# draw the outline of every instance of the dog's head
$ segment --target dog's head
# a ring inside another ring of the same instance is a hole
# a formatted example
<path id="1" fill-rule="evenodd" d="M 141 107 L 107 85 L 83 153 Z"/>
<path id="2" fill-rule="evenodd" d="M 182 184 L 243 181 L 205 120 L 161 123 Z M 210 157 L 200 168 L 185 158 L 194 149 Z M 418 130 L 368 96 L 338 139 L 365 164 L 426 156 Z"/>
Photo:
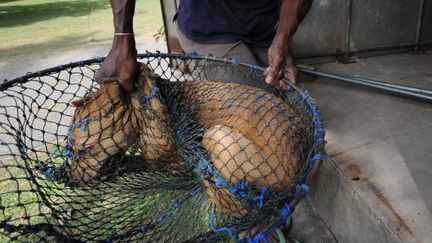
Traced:
<path id="1" fill-rule="evenodd" d="M 72 102 L 76 109 L 71 126 L 69 127 L 68 142 L 68 147 L 71 152 L 72 160 L 70 175 L 72 184 L 78 184 L 83 185 L 88 183 L 94 178 L 98 176 L 101 169 L 114 155 L 124 151 L 134 143 L 136 138 L 134 127 L 136 123 L 135 119 L 130 110 L 128 102 L 117 83 L 101 84 L 97 91 L 88 95 L 83 98 Z"/>

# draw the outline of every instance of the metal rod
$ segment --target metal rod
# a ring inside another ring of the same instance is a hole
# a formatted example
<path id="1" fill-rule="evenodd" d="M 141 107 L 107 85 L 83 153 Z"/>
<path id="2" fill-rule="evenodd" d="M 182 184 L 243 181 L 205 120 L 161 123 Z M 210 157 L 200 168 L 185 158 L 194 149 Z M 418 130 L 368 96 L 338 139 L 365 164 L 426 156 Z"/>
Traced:
<path id="1" fill-rule="evenodd" d="M 345 18 L 346 16 L 345 37 L 345 57 L 344 55 L 345 61 L 348 61 L 350 54 L 350 47 L 351 29 L 351 24 L 352 6 L 352 0 L 346 0 L 346 11 Z"/>
<path id="2" fill-rule="evenodd" d="M 350 78 L 357 80 L 361 82 L 365 82 L 378 85 L 382 85 L 382 86 L 394 88 L 402 90 L 411 91 L 413 92 L 427 94 L 432 95 L 432 90 L 428 90 L 414 87 L 410 86 L 403 85 L 391 83 L 383 81 L 373 80 L 365 78 L 359 77 L 355 77 L 355 76 Z"/>
<path id="3" fill-rule="evenodd" d="M 418 18 L 416 32 L 416 44 L 415 51 L 418 51 L 421 37 L 421 32 L 423 19 L 424 11 L 425 0 L 420 0 L 420 4 L 419 9 Z"/>
<path id="4" fill-rule="evenodd" d="M 408 86 L 398 85 L 392 84 L 390 87 L 389 83 L 375 80 L 370 80 L 368 79 L 336 74 L 324 72 L 309 69 L 301 68 L 298 69 L 302 72 L 318 76 L 332 79 L 345 82 L 373 88 L 386 91 L 391 93 L 400 95 L 416 99 L 426 101 L 432 103 L 432 99 L 431 90 L 425 90 Z M 418 92 L 414 92 L 409 89 L 415 89 L 420 91 Z"/>
<path id="5" fill-rule="evenodd" d="M 350 54 L 354 54 L 370 52 L 379 51 L 383 51 L 395 49 L 410 48 L 412 48 L 416 46 L 421 46 L 432 45 L 432 40 L 426 40 L 428 41 L 423 41 L 418 44 L 414 43 L 407 43 L 390 45 L 386 45 L 366 48 L 354 50 L 350 50 Z M 324 57 L 334 57 L 341 56 L 334 52 L 328 52 L 326 53 L 303 56 L 298 56 L 298 59 L 319 58 Z"/>

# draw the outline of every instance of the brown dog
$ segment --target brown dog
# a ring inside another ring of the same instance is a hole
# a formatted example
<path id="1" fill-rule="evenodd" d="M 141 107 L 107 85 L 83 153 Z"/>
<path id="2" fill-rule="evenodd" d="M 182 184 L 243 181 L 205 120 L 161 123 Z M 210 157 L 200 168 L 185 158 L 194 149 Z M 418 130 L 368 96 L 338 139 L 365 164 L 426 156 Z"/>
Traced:
<path id="1" fill-rule="evenodd" d="M 288 187 L 303 164 L 300 160 L 301 148 L 298 139 L 305 129 L 302 121 L 294 110 L 282 100 L 263 90 L 247 86 L 206 81 L 194 81 L 181 84 L 181 99 L 200 103 L 195 119 L 205 128 L 202 143 L 208 152 L 213 165 L 225 179 L 236 185 L 241 180 L 269 187 L 276 191 L 280 191 Z M 73 144 L 72 149 L 74 154 L 83 156 L 74 156 L 70 175 L 73 181 L 86 184 L 96 177 L 105 160 L 118 153 L 125 152 L 132 144 L 137 143 L 142 152 L 143 159 L 156 169 L 164 168 L 181 170 L 182 165 L 174 147 L 173 130 L 167 109 L 157 96 L 151 96 L 154 91 L 154 74 L 143 63 L 138 83 L 139 89 L 127 98 L 122 98 L 118 85 L 114 83 L 103 84 L 96 92 L 72 103 L 78 108 L 73 120 L 74 124 L 81 124 L 84 118 L 86 122 L 84 130 L 80 125 L 73 125 L 70 134 Z M 218 186 L 213 182 L 206 179 L 207 192 L 214 204 L 222 211 L 241 216 L 246 212 L 244 208 L 229 190 Z M 166 158 L 174 158 L 172 165 L 160 165 Z M 148 99 L 145 107 L 141 106 L 143 94 Z"/>

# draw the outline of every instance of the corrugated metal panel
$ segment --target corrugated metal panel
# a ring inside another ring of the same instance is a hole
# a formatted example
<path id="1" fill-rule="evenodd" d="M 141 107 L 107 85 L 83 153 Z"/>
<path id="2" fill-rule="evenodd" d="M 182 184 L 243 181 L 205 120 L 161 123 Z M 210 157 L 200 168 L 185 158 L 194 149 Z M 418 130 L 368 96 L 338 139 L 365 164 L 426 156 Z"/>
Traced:
<path id="1" fill-rule="evenodd" d="M 346 0 L 315 0 L 308 14 L 303 21 L 293 39 L 293 51 L 297 57 L 305 57 L 312 56 L 333 54 L 340 50 L 344 50 L 345 26 L 345 16 Z"/>
<path id="2" fill-rule="evenodd" d="M 381 46 L 388 46 L 397 44 L 414 43 L 415 39 L 420 0 L 354 0 L 352 8 L 351 50 L 380 47 Z"/>
<path id="3" fill-rule="evenodd" d="M 294 36 L 293 49 L 295 56 L 299 58 L 340 55 L 348 57 L 350 53 L 373 50 L 390 49 L 400 47 L 414 47 L 418 40 L 422 43 L 432 42 L 432 0 L 314 0 L 310 11 Z M 180 0 L 161 0 L 164 16 L 165 27 L 169 51 L 182 52 L 177 36 L 177 29 L 172 20 Z M 419 35 L 417 37 L 417 31 L 420 21 L 422 20 Z M 423 4 L 424 10 L 420 11 Z M 423 17 L 418 16 L 423 12 Z"/>

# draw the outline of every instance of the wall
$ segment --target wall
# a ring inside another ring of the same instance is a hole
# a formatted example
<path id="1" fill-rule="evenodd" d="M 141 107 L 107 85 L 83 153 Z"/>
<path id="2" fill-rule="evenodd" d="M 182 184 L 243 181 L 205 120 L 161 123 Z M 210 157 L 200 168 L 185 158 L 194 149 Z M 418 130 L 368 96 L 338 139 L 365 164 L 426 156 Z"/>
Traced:
<path id="1" fill-rule="evenodd" d="M 432 43 L 432 0 L 314 0 L 310 11 L 301 25 L 294 38 L 293 48 L 295 55 L 299 58 L 330 56 L 338 55 L 346 58 L 353 53 L 408 47 L 415 47 Z M 175 24 L 172 22 L 179 0 L 161 0 L 168 43 L 168 50 L 178 52 L 182 51 L 177 39 Z"/>

